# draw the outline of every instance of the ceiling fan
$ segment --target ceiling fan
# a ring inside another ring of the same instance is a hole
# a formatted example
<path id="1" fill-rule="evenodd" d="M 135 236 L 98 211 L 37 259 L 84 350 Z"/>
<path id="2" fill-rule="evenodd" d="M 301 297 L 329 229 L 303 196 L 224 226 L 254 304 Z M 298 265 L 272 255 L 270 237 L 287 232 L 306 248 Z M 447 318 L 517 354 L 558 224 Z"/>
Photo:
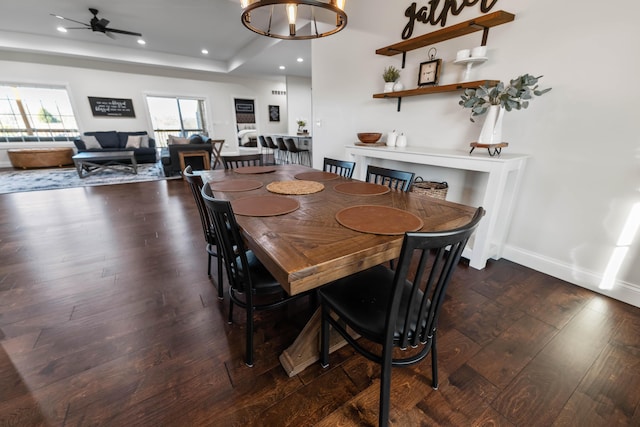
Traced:
<path id="1" fill-rule="evenodd" d="M 103 18 L 97 18 L 98 10 L 94 8 L 89 8 L 89 11 L 93 14 L 93 18 L 91 20 L 89 24 L 85 23 L 72 19 L 60 16 L 61 15 L 51 14 L 51 15 L 61 19 L 77 23 L 83 25 L 83 27 L 64 27 L 68 30 L 77 29 L 89 29 L 95 32 L 100 32 L 114 39 L 113 33 L 136 36 L 142 37 L 140 33 L 116 29 L 107 27 L 110 21 Z"/>

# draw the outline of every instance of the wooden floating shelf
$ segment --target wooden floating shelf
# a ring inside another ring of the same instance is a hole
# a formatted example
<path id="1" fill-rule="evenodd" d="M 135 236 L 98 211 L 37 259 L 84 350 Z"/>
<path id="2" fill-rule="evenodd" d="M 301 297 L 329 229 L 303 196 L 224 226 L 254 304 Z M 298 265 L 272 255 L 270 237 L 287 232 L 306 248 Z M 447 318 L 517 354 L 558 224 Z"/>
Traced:
<path id="1" fill-rule="evenodd" d="M 471 88 L 476 88 L 484 84 L 495 85 L 499 84 L 499 80 L 479 80 L 477 81 L 465 82 L 439 86 L 427 86 L 414 89 L 393 92 L 373 94 L 373 98 L 379 99 L 386 98 L 398 98 L 430 94 L 456 91 Z"/>
<path id="2" fill-rule="evenodd" d="M 480 31 L 485 31 L 482 42 L 486 42 L 486 29 L 515 20 L 515 15 L 501 10 L 466 21 L 420 36 L 399 42 L 376 50 L 376 54 L 388 56 L 392 56 L 435 44 L 436 43 Z"/>

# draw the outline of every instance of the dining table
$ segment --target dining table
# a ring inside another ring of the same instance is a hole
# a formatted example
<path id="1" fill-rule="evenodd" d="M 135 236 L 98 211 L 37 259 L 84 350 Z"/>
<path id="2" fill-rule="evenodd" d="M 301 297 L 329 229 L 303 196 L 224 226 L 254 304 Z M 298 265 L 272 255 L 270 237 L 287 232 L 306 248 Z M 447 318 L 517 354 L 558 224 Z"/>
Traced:
<path id="1" fill-rule="evenodd" d="M 209 182 L 215 198 L 230 200 L 239 226 L 248 247 L 279 282 L 288 294 L 295 295 L 315 289 L 336 280 L 366 269 L 395 259 L 399 256 L 404 234 L 408 231 L 441 231 L 457 228 L 469 222 L 475 213 L 474 207 L 434 198 L 416 193 L 399 191 L 299 165 L 289 164 L 202 172 L 203 181 Z M 292 344 L 280 356 L 280 362 L 289 376 L 294 376 L 319 359 L 320 310 L 318 309 Z M 345 343 L 335 334 L 331 339 L 330 351 L 334 351 Z"/>

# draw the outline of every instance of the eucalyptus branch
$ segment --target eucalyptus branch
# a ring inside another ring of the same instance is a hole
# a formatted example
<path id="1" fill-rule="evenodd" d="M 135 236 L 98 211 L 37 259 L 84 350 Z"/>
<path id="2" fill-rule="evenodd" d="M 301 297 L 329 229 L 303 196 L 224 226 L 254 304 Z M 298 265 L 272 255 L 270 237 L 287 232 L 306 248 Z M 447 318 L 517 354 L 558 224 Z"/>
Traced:
<path id="1" fill-rule="evenodd" d="M 540 96 L 550 91 L 552 88 L 538 89 L 537 83 L 542 76 L 535 77 L 529 74 L 525 74 L 510 81 L 509 86 L 505 86 L 503 82 L 499 82 L 497 85 L 490 87 L 487 83 L 475 89 L 471 88 L 465 89 L 463 94 L 459 103 L 462 107 L 471 109 L 471 115 L 470 120 L 474 122 L 473 117 L 484 114 L 492 105 L 497 105 L 505 108 L 506 111 L 525 109 L 529 106 L 529 101 L 536 96 Z"/>

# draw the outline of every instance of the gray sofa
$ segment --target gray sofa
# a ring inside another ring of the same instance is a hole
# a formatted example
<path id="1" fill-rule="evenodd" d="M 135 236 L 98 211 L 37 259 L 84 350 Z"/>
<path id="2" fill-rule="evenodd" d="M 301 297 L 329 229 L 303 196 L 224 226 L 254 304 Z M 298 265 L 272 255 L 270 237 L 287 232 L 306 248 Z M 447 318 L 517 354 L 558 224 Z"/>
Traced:
<path id="1" fill-rule="evenodd" d="M 133 149 L 135 158 L 138 163 L 155 163 L 157 159 L 155 140 L 147 135 L 147 131 L 129 132 L 105 131 L 99 131 L 95 132 L 84 132 L 83 137 L 73 140 L 78 152 L 93 152 L 114 151 L 129 150 Z M 135 137 L 130 139 L 129 136 Z"/>

